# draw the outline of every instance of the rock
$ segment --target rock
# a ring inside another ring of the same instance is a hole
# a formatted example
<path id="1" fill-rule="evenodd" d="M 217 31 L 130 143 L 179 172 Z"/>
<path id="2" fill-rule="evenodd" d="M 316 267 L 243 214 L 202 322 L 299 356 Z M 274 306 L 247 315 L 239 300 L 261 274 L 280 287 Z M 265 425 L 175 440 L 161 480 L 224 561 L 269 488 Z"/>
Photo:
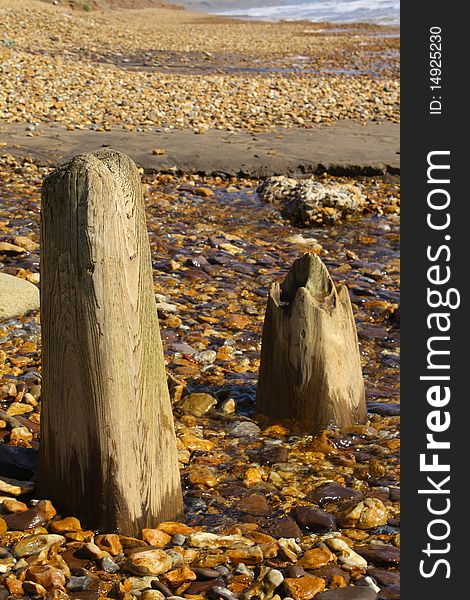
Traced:
<path id="1" fill-rule="evenodd" d="M 229 437 L 257 437 L 261 434 L 261 429 L 254 423 L 250 421 L 238 421 L 229 427 L 228 434 Z"/>
<path id="2" fill-rule="evenodd" d="M 171 539 L 171 543 L 175 546 L 183 546 L 185 543 L 187 538 L 181 534 L 175 534 Z"/>
<path id="3" fill-rule="evenodd" d="M 358 501 L 362 500 L 363 496 L 361 492 L 350 488 L 345 487 L 333 482 L 324 485 L 314 490 L 307 495 L 306 499 L 310 502 L 319 504 L 320 506 L 324 506 L 330 502 L 342 500 L 349 500 Z"/>
<path id="4" fill-rule="evenodd" d="M 338 515 L 338 521 L 341 527 L 356 527 L 359 529 L 368 529 L 386 524 L 388 516 L 386 507 L 380 499 L 374 498 L 368 498 L 352 507 L 348 507 Z"/>
<path id="5" fill-rule="evenodd" d="M 367 574 L 377 581 L 380 586 L 387 586 L 400 585 L 400 573 L 397 571 L 382 570 L 377 568 L 372 567 L 367 570 Z"/>
<path id="6" fill-rule="evenodd" d="M 282 538 L 293 538 L 297 540 L 300 540 L 302 536 L 301 530 L 299 528 L 297 524 L 291 517 L 285 517 L 280 519 L 276 519 L 273 524 L 269 528 L 268 533 L 277 539 Z"/>
<path id="7" fill-rule="evenodd" d="M 318 595 L 316 600 L 376 600 L 377 596 L 377 593 L 369 587 L 359 586 L 353 587 L 345 587 L 337 588 L 333 590 L 329 590 Z"/>
<path id="8" fill-rule="evenodd" d="M 8 528 L 8 530 L 17 531 L 21 531 L 34 528 L 35 527 L 43 525 L 47 520 L 46 516 L 36 508 L 23 511 L 12 514 L 6 515 L 3 517 Z"/>
<path id="9" fill-rule="evenodd" d="M 163 155 L 167 152 L 164 149 L 160 148 L 156 148 L 152 150 L 152 154 L 155 155 Z"/>
<path id="10" fill-rule="evenodd" d="M 298 563 L 302 568 L 309 570 L 317 569 L 324 566 L 333 561 L 336 561 L 336 557 L 326 546 L 322 548 L 318 547 L 307 551 L 302 558 Z"/>
<path id="11" fill-rule="evenodd" d="M 189 536 L 189 542 L 190 546 L 200 548 L 236 548 L 241 546 L 250 547 L 255 545 L 255 541 L 240 535 L 230 535 L 224 536 L 206 532 L 196 532 Z"/>
<path id="12" fill-rule="evenodd" d="M 302 548 L 297 544 L 295 538 L 280 538 L 278 541 L 280 555 L 284 557 L 287 561 L 296 562 L 298 559 L 298 555 L 302 552 Z"/>
<path id="13" fill-rule="evenodd" d="M 305 571 L 301 566 L 297 565 L 293 565 L 289 567 L 288 567 L 285 572 L 285 577 L 288 578 L 297 578 L 302 577 L 306 575 Z"/>
<path id="14" fill-rule="evenodd" d="M 141 536 L 143 541 L 150 545 L 160 549 L 165 547 L 171 540 L 171 536 L 163 531 L 159 529 L 146 528 L 141 530 Z"/>
<path id="15" fill-rule="evenodd" d="M 101 550 L 95 543 L 89 542 L 84 544 L 80 549 L 80 554 L 92 560 L 99 560 L 105 556 L 105 551 Z"/>
<path id="16" fill-rule="evenodd" d="M 206 592 L 210 590 L 214 587 L 224 587 L 224 581 L 219 575 L 219 577 L 205 581 L 200 581 L 192 582 L 189 587 L 185 590 L 185 594 L 190 595 L 199 595 Z"/>
<path id="17" fill-rule="evenodd" d="M 56 545 L 61 545 L 65 542 L 65 538 L 60 535 L 52 534 L 48 535 L 44 534 L 38 534 L 23 538 L 14 546 L 13 551 L 14 556 L 18 558 L 31 556 L 32 555 L 48 549 Z"/>
<path id="18" fill-rule="evenodd" d="M 260 547 L 256 545 L 252 547 L 247 548 L 243 546 L 227 550 L 226 555 L 227 559 L 232 563 L 236 565 L 240 563 L 243 563 L 247 565 L 254 565 L 262 563 L 264 559 L 263 553 Z"/>
<path id="19" fill-rule="evenodd" d="M 185 414 L 190 414 L 197 417 L 201 417 L 205 415 L 212 408 L 217 405 L 217 401 L 214 397 L 207 393 L 193 393 L 183 399 L 182 409 Z"/>
<path id="20" fill-rule="evenodd" d="M 167 598 L 173 595 L 171 591 L 166 585 L 161 582 L 157 580 L 153 580 L 151 583 L 151 587 L 155 590 L 162 594 L 162 595 Z"/>
<path id="21" fill-rule="evenodd" d="M 141 600 L 163 600 L 165 597 L 162 593 L 157 590 L 146 590 L 142 591 L 141 596 L 140 595 Z"/>
<path id="22" fill-rule="evenodd" d="M 40 584 L 35 582 L 29 581 L 23 581 L 23 589 L 26 595 L 34 598 L 35 597 L 41 597 L 46 596 L 47 590 Z"/>
<path id="23" fill-rule="evenodd" d="M 77 576 L 70 578 L 66 585 L 66 589 L 70 592 L 81 592 L 91 588 L 94 584 L 94 579 L 89 576 Z"/>
<path id="24" fill-rule="evenodd" d="M 182 583 L 187 582 L 194 581 L 197 577 L 193 570 L 186 566 L 171 570 L 162 576 L 164 583 L 173 588 L 179 587 Z"/>
<path id="25" fill-rule="evenodd" d="M 95 539 L 96 544 L 99 548 L 108 552 L 113 556 L 123 553 L 123 548 L 118 535 L 116 534 L 105 534 L 103 535 L 98 535 Z"/>
<path id="26" fill-rule="evenodd" d="M 41 585 L 47 590 L 62 588 L 65 586 L 66 579 L 64 573 L 60 570 L 49 565 L 36 565 L 38 566 L 33 566 L 28 569 L 25 576 L 26 580 L 32 581 Z"/>
<path id="27" fill-rule="evenodd" d="M 187 536 L 193 534 L 193 529 L 190 527 L 182 523 L 170 521 L 163 522 L 157 525 L 157 529 L 163 531 L 169 535 L 181 534 Z"/>
<path id="28" fill-rule="evenodd" d="M 259 494 L 252 494 L 247 496 L 238 502 L 235 507 L 239 510 L 255 516 L 268 515 L 271 510 L 269 505 L 265 497 Z"/>
<path id="29" fill-rule="evenodd" d="M 33 240 L 25 236 L 15 236 L 13 239 L 13 244 L 22 248 L 28 251 L 35 251 L 39 249 L 39 244 Z"/>
<path id="30" fill-rule="evenodd" d="M 326 543 L 330 549 L 334 551 L 337 555 L 338 561 L 348 567 L 365 568 L 367 567 L 367 560 L 350 548 L 347 543 L 340 539 L 336 538 L 326 540 Z"/>
<path id="31" fill-rule="evenodd" d="M 378 414 L 382 416 L 400 416 L 400 404 L 395 403 L 375 402 L 367 402 L 367 408 L 368 412 Z"/>
<path id="32" fill-rule="evenodd" d="M 262 199 L 269 202 L 282 203 L 282 215 L 289 219 L 294 226 L 308 227 L 333 224 L 353 215 L 360 216 L 366 205 L 366 198 L 362 193 L 358 186 L 335 183 L 321 183 L 313 177 L 299 181 L 282 176 L 267 178 L 257 190 Z"/>
<path id="33" fill-rule="evenodd" d="M 380 544 L 368 544 L 355 546 L 354 549 L 357 553 L 369 562 L 374 564 L 397 565 L 400 563 L 400 549 L 394 546 L 384 544 Z"/>
<path id="34" fill-rule="evenodd" d="M 223 402 L 220 407 L 221 412 L 225 414 L 235 414 L 236 410 L 236 403 L 234 399 L 230 398 L 229 398 Z"/>
<path id="35" fill-rule="evenodd" d="M 216 477 L 212 469 L 207 466 L 203 465 L 195 465 L 189 467 L 187 473 L 188 482 L 192 485 L 196 485 L 209 488 L 212 488 L 216 486 L 218 482 Z"/>
<path id="36" fill-rule="evenodd" d="M 394 585 L 389 587 L 381 589 L 378 593 L 377 600 L 400 600 L 400 585 Z"/>
<path id="37" fill-rule="evenodd" d="M 112 560 L 109 556 L 106 555 L 102 557 L 101 562 L 101 567 L 105 572 L 110 573 L 116 573 L 120 568 L 118 564 Z"/>
<path id="38" fill-rule="evenodd" d="M 6 521 L 2 518 L 0 516 L 0 536 L 2 536 L 6 534 L 8 528 L 7 525 Z"/>
<path id="39" fill-rule="evenodd" d="M 45 516 L 47 520 L 49 520 L 53 518 L 57 513 L 57 512 L 51 501 L 47 500 L 40 500 L 36 505 L 36 509 L 41 511 Z"/>
<path id="40" fill-rule="evenodd" d="M 0 470 L 2 476 L 19 478 L 23 480 L 27 480 L 34 477 L 37 467 L 37 450 L 30 448 L 26 448 L 18 446 L 11 446 L 4 444 L 0 444 Z M 17 418 L 10 420 L 10 428 L 19 427 L 20 424 Z M 15 397 L 16 395 L 16 387 L 15 389 Z"/>
<path id="41" fill-rule="evenodd" d="M 206 187 L 200 186 L 201 187 L 196 187 L 194 190 L 194 194 L 203 197 L 209 197 L 213 195 L 214 195 L 214 191 L 211 189 Z"/>
<path id="42" fill-rule="evenodd" d="M 312 533 L 324 533 L 336 530 L 336 524 L 334 516 L 327 512 L 310 506 L 298 506 L 291 514 L 299 526 L 302 530 L 306 530 Z"/>
<path id="43" fill-rule="evenodd" d="M 220 572 L 218 570 L 209 568 L 197 567 L 193 567 L 193 571 L 194 571 L 196 575 L 198 580 L 203 579 L 201 580 L 206 580 L 215 579 L 219 577 L 220 577 Z"/>
<path id="44" fill-rule="evenodd" d="M 259 484 L 262 482 L 263 472 L 257 465 L 253 467 L 249 467 L 244 474 L 244 478 L 243 482 L 246 487 L 251 487 Z"/>
<path id="45" fill-rule="evenodd" d="M 336 586 L 335 584 L 334 587 L 343 587 L 349 584 L 351 578 L 349 573 L 335 564 L 330 564 L 323 567 L 316 569 L 312 574 L 322 578 L 327 582 L 327 587 L 331 588 L 333 587 L 332 583 L 336 582 Z M 339 578 L 341 578 L 341 582 Z"/>
<path id="46" fill-rule="evenodd" d="M 22 512 L 27 510 L 27 505 L 22 502 L 12 498 L 5 498 L 2 503 L 2 508 L 4 512 L 12 514 L 15 513 Z"/>
<path id="47" fill-rule="evenodd" d="M 81 523 L 77 518 L 73 517 L 67 517 L 60 520 L 56 520 L 51 522 L 49 527 L 52 532 L 55 533 L 61 534 L 79 531 L 81 530 Z"/>
<path id="48" fill-rule="evenodd" d="M 160 575 L 171 570 L 173 566 L 173 562 L 170 556 L 162 550 L 152 548 L 148 550 L 143 550 L 136 552 L 129 557 L 126 566 L 127 569 L 132 573 L 139 576 L 152 575 Z"/>
<path id="49" fill-rule="evenodd" d="M 37 286 L 25 280 L 4 273 L 0 273 L 0 321 L 18 316 L 32 310 L 38 310 L 40 305 L 39 302 L 39 290 Z"/>
<path id="50" fill-rule="evenodd" d="M 288 463 L 288 453 L 287 449 L 281 446 L 273 446 L 271 447 L 264 448 L 260 451 L 253 451 L 252 453 L 248 453 L 249 456 L 253 456 L 253 459 L 261 465 L 272 465 L 276 463 Z"/>
<path id="51" fill-rule="evenodd" d="M 275 569 L 270 569 L 260 581 L 259 581 L 243 595 L 243 600 L 250 600 L 253 596 L 260 600 L 269 600 L 272 598 L 277 587 L 283 583 L 284 577 L 280 571 Z"/>
<path id="52" fill-rule="evenodd" d="M 190 451 L 202 450 L 203 451 L 209 451 L 213 449 L 215 445 L 211 440 L 207 440 L 192 434 L 184 434 L 179 437 L 184 446 Z"/>
<path id="53" fill-rule="evenodd" d="M 321 578 L 320 578 L 307 574 L 298 578 L 286 578 L 284 581 L 284 589 L 287 595 L 295 600 L 309 600 L 316 597 L 319 593 L 323 591 L 325 587 L 325 581 Z"/>
<path id="54" fill-rule="evenodd" d="M 8 255 L 12 255 L 21 254 L 25 252 L 25 248 L 12 244 L 8 242 L 0 242 L 0 256 L 1 254 Z"/>

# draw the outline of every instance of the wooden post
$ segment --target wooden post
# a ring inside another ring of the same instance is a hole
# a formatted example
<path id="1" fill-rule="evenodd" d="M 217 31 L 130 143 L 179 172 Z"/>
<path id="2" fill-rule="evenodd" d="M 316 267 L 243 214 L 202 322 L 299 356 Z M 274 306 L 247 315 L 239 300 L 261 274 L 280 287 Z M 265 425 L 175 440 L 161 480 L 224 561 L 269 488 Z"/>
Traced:
<path id="1" fill-rule="evenodd" d="M 63 513 L 81 516 L 87 527 L 136 534 L 140 528 L 154 526 L 158 521 L 177 518 L 183 507 L 173 419 L 165 372 L 163 352 L 155 303 L 150 251 L 140 177 L 135 164 L 126 156 L 115 150 L 105 149 L 92 154 L 79 155 L 52 173 L 43 183 L 41 231 L 41 310 L 43 371 L 40 460 L 37 489 L 39 494 L 54 501 Z"/>
<path id="2" fill-rule="evenodd" d="M 261 360 L 257 396 L 257 412 L 271 419 L 290 421 L 293 428 L 313 433 L 331 424 L 342 427 L 365 421 L 366 415 L 365 396 L 356 329 L 348 292 L 345 286 L 336 288 L 325 266 L 315 253 L 309 253 L 296 260 L 282 284 L 274 283 L 270 290 L 263 330 Z"/>

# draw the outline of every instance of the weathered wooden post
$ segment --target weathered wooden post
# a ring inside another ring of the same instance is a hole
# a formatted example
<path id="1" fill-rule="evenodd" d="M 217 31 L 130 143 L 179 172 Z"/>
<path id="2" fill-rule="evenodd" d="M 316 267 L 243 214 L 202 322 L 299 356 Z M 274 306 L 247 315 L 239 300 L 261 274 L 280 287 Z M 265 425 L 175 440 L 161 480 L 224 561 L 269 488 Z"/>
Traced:
<path id="1" fill-rule="evenodd" d="M 41 310 L 43 371 L 40 461 L 37 489 L 39 494 L 54 501 L 63 513 L 80 516 L 88 527 L 136 534 L 140 528 L 154 526 L 157 521 L 176 518 L 182 511 L 182 498 L 173 419 L 166 379 L 163 354 L 155 303 L 150 252 L 140 177 L 135 165 L 125 154 L 104 148 L 96 153 L 79 155 L 47 177 L 43 185 L 41 231 Z"/>
<path id="2" fill-rule="evenodd" d="M 313 433 L 331 424 L 343 427 L 364 421 L 366 416 L 365 396 L 356 329 L 348 292 L 345 286 L 336 288 L 325 266 L 315 253 L 308 253 L 295 261 L 282 284 L 274 283 L 270 289 L 263 331 L 260 372 L 257 393 L 257 410 L 261 415 L 278 420 L 289 420 L 295 428 Z"/>

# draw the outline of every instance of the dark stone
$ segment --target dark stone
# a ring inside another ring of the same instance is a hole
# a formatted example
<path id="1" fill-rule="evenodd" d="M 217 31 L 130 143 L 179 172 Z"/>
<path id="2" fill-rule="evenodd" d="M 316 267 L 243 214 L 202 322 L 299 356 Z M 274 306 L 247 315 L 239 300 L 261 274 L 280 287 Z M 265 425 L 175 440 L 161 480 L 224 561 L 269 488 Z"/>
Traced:
<path id="1" fill-rule="evenodd" d="M 166 585 L 161 582 L 157 580 L 153 580 L 151 583 L 151 587 L 156 590 L 162 593 L 165 597 L 169 597 L 173 595 L 173 593 Z"/>
<path id="2" fill-rule="evenodd" d="M 101 560 L 101 566 L 104 571 L 108 573 L 116 573 L 120 568 L 118 564 L 113 561 L 110 557 L 106 556 L 104 556 Z"/>
<path id="3" fill-rule="evenodd" d="M 398 484 L 397 478 L 392 475 L 388 476 L 382 477 L 378 479 L 372 479 L 369 481 L 369 485 L 373 485 L 385 487 L 394 486 Z"/>
<path id="4" fill-rule="evenodd" d="M 363 497 L 362 492 L 348 488 L 335 483 L 326 483 L 328 484 L 315 489 L 307 495 L 306 500 L 310 502 L 319 504 L 321 506 L 333 501 L 344 500 L 353 500 L 357 502 L 361 501 Z"/>
<path id="5" fill-rule="evenodd" d="M 264 495 L 256 494 L 252 494 L 242 499 L 235 505 L 238 510 L 242 511 L 255 516 L 267 515 L 272 511 Z"/>
<path id="6" fill-rule="evenodd" d="M 328 585 L 331 578 L 335 576 L 341 576 L 345 581 L 346 585 L 348 585 L 350 581 L 350 574 L 342 569 L 336 565 L 326 565 L 326 566 L 310 571 L 310 573 L 318 577 L 325 579 Z"/>
<path id="7" fill-rule="evenodd" d="M 87 590 L 91 590 L 96 591 L 92 588 L 96 588 L 95 581 L 92 577 L 86 576 L 79 577 L 71 577 L 66 585 L 66 589 L 71 592 L 79 592 Z"/>
<path id="8" fill-rule="evenodd" d="M 380 587 L 385 586 L 394 586 L 400 584 L 400 573 L 397 571 L 389 571 L 372 567 L 367 569 L 367 574 L 373 578 L 377 583 Z"/>
<path id="9" fill-rule="evenodd" d="M 377 594 L 371 588 L 359 586 L 357 587 L 349 586 L 351 587 L 338 588 L 321 593 L 316 596 L 315 600 L 377 600 Z"/>
<path id="10" fill-rule="evenodd" d="M 197 567 L 192 567 L 193 572 L 195 573 L 198 579 L 206 580 L 209 579 L 214 579 L 220 577 L 220 575 L 219 571 L 211 568 Z"/>
<path id="11" fill-rule="evenodd" d="M 255 450 L 247 453 L 250 458 L 262 465 L 271 465 L 277 463 L 283 463 L 288 461 L 288 452 L 286 448 L 279 446 L 274 446 L 272 447 L 264 448 L 258 451 Z"/>
<path id="12" fill-rule="evenodd" d="M 378 414 L 382 416 L 400 416 L 400 404 L 396 403 L 372 402 L 367 402 L 367 408 L 368 412 Z"/>
<path id="13" fill-rule="evenodd" d="M 222 600 L 238 600 L 238 598 L 235 594 L 225 587 L 215 586 L 210 591 L 210 596 L 217 599 L 218 598 L 222 598 Z"/>
<path id="14" fill-rule="evenodd" d="M 312 533 L 326 533 L 337 529 L 335 519 L 333 515 L 325 511 L 309 506 L 299 506 L 293 510 L 291 514 L 301 529 L 306 530 Z"/>
<path id="15" fill-rule="evenodd" d="M 214 568 L 214 570 L 218 572 L 222 577 L 226 577 L 232 574 L 231 573 L 230 569 L 224 565 L 220 565 Z"/>
<path id="16" fill-rule="evenodd" d="M 285 578 L 298 578 L 302 577 L 306 574 L 305 570 L 301 567 L 297 565 L 292 565 L 285 570 L 284 575 Z"/>
<path id="17" fill-rule="evenodd" d="M 209 264 L 207 259 L 202 255 L 198 255 L 191 258 L 187 259 L 186 264 L 186 266 L 192 266 L 198 268 L 200 268 Z"/>
<path id="18" fill-rule="evenodd" d="M 380 590 L 378 594 L 377 600 L 400 600 L 400 585 L 395 585 L 393 586 L 387 587 Z"/>
<path id="19" fill-rule="evenodd" d="M 22 480 L 30 480 L 36 472 L 37 468 L 37 461 L 38 451 L 32 448 L 25 448 L 18 446 L 11 446 L 4 444 L 0 444 L 0 474 L 4 476 Z"/>
<path id="20" fill-rule="evenodd" d="M 268 533 L 277 539 L 282 538 L 294 538 L 300 540 L 302 534 L 300 529 L 297 524 L 291 517 L 285 517 L 280 519 L 276 519 L 274 523 L 269 527 Z"/>
<path id="21" fill-rule="evenodd" d="M 225 583 L 223 579 L 219 577 L 220 578 L 203 581 L 199 581 L 191 582 L 190 586 L 185 590 L 185 594 L 191 594 L 198 595 L 206 592 L 210 590 L 214 587 L 224 587 Z"/>
<path id="22" fill-rule="evenodd" d="M 399 501 L 400 499 L 400 488 L 390 488 L 389 491 L 389 497 L 390 501 L 394 502 L 395 501 Z"/>
<path id="23" fill-rule="evenodd" d="M 382 544 L 367 544 L 365 545 L 359 545 L 354 547 L 354 549 L 358 554 L 366 559 L 368 563 L 376 564 L 397 565 L 400 563 L 400 549 L 394 546 Z"/>
<path id="24" fill-rule="evenodd" d="M 20 512 L 2 515 L 7 525 L 8 530 L 15 531 L 21 531 L 34 528 L 38 526 L 42 526 L 47 520 L 46 516 L 42 512 L 35 509 L 31 509 Z"/>

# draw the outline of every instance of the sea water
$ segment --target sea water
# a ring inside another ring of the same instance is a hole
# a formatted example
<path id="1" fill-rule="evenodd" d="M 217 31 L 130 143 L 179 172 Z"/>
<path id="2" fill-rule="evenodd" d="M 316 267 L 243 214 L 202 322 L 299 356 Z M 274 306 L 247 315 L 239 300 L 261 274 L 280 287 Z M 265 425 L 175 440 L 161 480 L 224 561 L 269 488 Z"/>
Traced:
<path id="1" fill-rule="evenodd" d="M 228 8 L 217 7 L 217 3 L 211 3 L 210 12 L 221 15 L 270 21 L 287 20 L 306 20 L 316 22 L 330 22 L 345 23 L 362 22 L 392 25 L 399 25 L 400 0 L 265 0 L 259 0 L 254 6 L 252 1 L 247 5 L 244 0 L 234 1 Z"/>

